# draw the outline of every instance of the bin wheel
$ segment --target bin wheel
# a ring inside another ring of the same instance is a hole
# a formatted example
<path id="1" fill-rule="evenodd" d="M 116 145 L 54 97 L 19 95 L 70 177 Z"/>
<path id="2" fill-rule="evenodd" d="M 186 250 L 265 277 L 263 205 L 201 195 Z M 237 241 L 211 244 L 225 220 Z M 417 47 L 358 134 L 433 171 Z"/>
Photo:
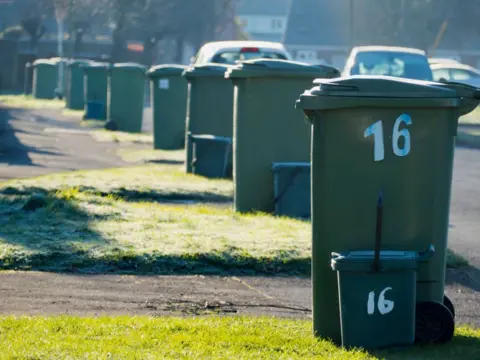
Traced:
<path id="1" fill-rule="evenodd" d="M 421 302 L 416 304 L 416 342 L 421 343 L 436 343 L 440 344 L 448 342 L 453 339 L 455 325 L 453 316 L 449 309 L 444 305 L 437 302 Z"/>
<path id="2" fill-rule="evenodd" d="M 455 310 L 454 306 L 452 302 L 448 297 L 447 295 L 444 295 L 443 304 L 449 309 L 452 314 L 452 315 L 455 320 Z"/>
<path id="3" fill-rule="evenodd" d="M 118 130 L 118 128 L 117 124 L 113 121 L 110 120 L 106 122 L 104 126 L 106 130 L 114 131 Z"/>

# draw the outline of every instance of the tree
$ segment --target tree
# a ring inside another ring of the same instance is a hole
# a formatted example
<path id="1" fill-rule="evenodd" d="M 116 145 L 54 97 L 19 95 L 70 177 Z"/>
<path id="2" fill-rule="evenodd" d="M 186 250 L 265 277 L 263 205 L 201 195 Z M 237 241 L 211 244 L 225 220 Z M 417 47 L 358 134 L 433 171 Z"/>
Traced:
<path id="1" fill-rule="evenodd" d="M 45 18 L 52 14 L 53 4 L 51 0 L 38 0 L 30 2 L 24 8 L 22 15 L 21 25 L 26 34 L 30 37 L 30 49 L 35 52 L 39 51 L 38 50 L 38 45 L 40 40 L 45 33 L 46 29 L 44 22 Z"/>

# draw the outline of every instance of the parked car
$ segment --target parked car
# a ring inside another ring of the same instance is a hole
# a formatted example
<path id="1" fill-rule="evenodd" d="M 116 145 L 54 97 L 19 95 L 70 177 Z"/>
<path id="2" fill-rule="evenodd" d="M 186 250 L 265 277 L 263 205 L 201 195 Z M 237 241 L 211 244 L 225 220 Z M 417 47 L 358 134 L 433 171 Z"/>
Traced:
<path id="1" fill-rule="evenodd" d="M 480 71 L 468 65 L 459 63 L 439 63 L 431 65 L 433 76 L 435 81 L 442 81 L 440 80 L 449 81 L 463 83 L 469 85 L 480 87 Z"/>
<path id="2" fill-rule="evenodd" d="M 432 81 L 433 77 L 426 53 L 422 50 L 410 48 L 378 46 L 363 46 L 353 48 L 346 64 L 343 74 L 344 76 L 357 75 L 381 75 Z"/>
<path id="3" fill-rule="evenodd" d="M 292 59 L 282 43 L 259 41 L 219 41 L 217 42 L 211 42 L 202 46 L 198 53 L 194 58 L 192 62 L 195 65 L 199 65 L 209 63 L 234 64 L 238 61 L 243 61 L 258 58 L 266 58 L 288 60 Z"/>
<path id="4" fill-rule="evenodd" d="M 460 62 L 454 59 L 448 58 L 429 58 L 428 60 L 430 65 L 437 64 L 456 64 L 460 63 Z"/>

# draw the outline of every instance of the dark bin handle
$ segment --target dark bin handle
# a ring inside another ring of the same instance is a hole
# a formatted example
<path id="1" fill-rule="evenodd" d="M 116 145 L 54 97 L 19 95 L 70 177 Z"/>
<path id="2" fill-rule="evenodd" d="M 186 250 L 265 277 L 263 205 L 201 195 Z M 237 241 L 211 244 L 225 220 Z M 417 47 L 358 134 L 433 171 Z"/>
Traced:
<path id="1" fill-rule="evenodd" d="M 435 248 L 433 244 L 430 244 L 427 249 L 427 250 L 423 252 L 419 252 L 417 255 L 417 261 L 420 262 L 426 262 L 430 260 L 433 256 L 435 252 Z"/>

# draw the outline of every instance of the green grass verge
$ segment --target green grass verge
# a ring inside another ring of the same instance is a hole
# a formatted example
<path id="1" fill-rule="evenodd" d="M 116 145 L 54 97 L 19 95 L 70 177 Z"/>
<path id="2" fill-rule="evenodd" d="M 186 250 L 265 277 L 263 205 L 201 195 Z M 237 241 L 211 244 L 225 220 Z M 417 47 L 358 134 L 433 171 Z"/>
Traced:
<path id="1" fill-rule="evenodd" d="M 477 107 L 475 110 L 468 114 L 463 116 L 459 119 L 459 123 L 463 125 L 480 125 L 480 107 Z"/>
<path id="2" fill-rule="evenodd" d="M 65 102 L 62 100 L 54 99 L 52 100 L 36 99 L 31 96 L 21 95 L 0 95 L 0 102 L 9 107 L 15 108 L 32 109 L 65 109 Z"/>
<path id="3" fill-rule="evenodd" d="M 309 222 L 263 214 L 236 214 L 232 209 L 233 186 L 231 181 L 206 179 L 183 173 L 183 166 L 158 163 L 150 166 L 57 174 L 34 179 L 10 181 L 0 187 L 0 270 L 18 270 L 70 271 L 94 273 L 114 272 L 124 273 L 265 274 L 309 275 L 311 262 L 311 227 Z M 459 267 L 463 260 L 451 253 L 449 257 L 449 266 Z M 175 153 L 163 161 L 172 161 Z"/>
<path id="4" fill-rule="evenodd" d="M 123 148 L 117 151 L 117 155 L 121 157 L 124 161 L 134 163 L 142 162 L 153 163 L 179 165 L 185 162 L 186 155 L 184 150 L 174 150 L 170 151 L 166 150 L 138 149 L 129 149 Z"/>
<path id="5" fill-rule="evenodd" d="M 109 317 L 93 318 L 57 317 L 50 318 L 36 317 L 8 318 L 0 318 L 0 342 L 1 346 L 0 359 L 142 359 L 326 359 L 333 360 L 338 359 L 365 360 L 369 359 L 410 360 L 444 359 L 459 360 L 480 358 L 480 331 L 467 328 L 458 328 L 454 341 L 448 345 L 438 346 L 412 347 L 404 350 L 367 352 L 362 350 L 347 351 L 327 341 L 313 338 L 311 334 L 311 322 L 303 320 L 292 320 L 269 318 L 228 317 L 186 318 Z"/>
<path id="6" fill-rule="evenodd" d="M 92 136 L 93 136 L 95 140 L 102 142 L 109 142 L 128 143 L 149 144 L 153 144 L 153 134 L 145 133 L 131 133 L 116 131 L 101 130 L 97 130 L 92 132 Z"/>

